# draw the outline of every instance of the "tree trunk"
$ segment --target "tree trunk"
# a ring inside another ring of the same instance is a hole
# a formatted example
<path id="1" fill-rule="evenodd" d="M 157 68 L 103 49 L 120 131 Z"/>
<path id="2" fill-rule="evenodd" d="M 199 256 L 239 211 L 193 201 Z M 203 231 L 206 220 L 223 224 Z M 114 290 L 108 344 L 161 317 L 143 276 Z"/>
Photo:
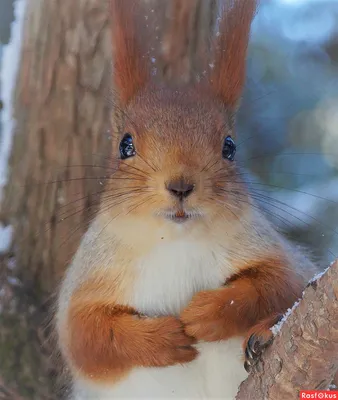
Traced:
<path id="1" fill-rule="evenodd" d="M 263 361 L 259 363 L 253 372 L 241 386 L 236 400 L 294 400 L 299 400 L 299 390 L 326 390 L 334 379 L 338 369 L 338 262 L 335 262 L 323 276 L 309 285 L 299 303 L 291 314 L 283 324 L 273 343 L 263 356 Z"/>
<path id="2" fill-rule="evenodd" d="M 81 237 L 93 215 L 98 201 L 98 193 L 101 189 L 100 180 L 89 178 L 103 176 L 105 161 L 110 152 L 109 121 L 109 107 L 106 94 L 110 78 L 110 36 L 106 1 L 88 0 L 36 0 L 27 2 L 26 18 L 20 67 L 16 90 L 15 113 L 17 124 L 10 163 L 10 176 L 1 210 L 1 221 L 14 227 L 14 239 L 10 254 L 2 258 L 2 304 L 3 312 L 0 316 L 0 377 L 15 390 L 26 398 L 39 399 L 59 398 L 51 376 L 55 371 L 50 358 L 50 349 L 45 342 L 48 330 L 43 329 L 43 324 L 49 313 L 52 296 L 68 262 L 74 253 Z"/>
<path id="3" fill-rule="evenodd" d="M 215 23 L 217 7 L 217 0 L 211 0 L 207 1 L 201 0 L 172 0 L 172 6 L 164 15 L 163 25 L 164 27 L 163 38 L 160 49 L 159 66 L 159 70 L 161 77 L 172 83 L 181 82 L 188 82 L 194 79 L 194 75 L 199 75 L 208 69 L 208 63 L 209 41 Z"/>

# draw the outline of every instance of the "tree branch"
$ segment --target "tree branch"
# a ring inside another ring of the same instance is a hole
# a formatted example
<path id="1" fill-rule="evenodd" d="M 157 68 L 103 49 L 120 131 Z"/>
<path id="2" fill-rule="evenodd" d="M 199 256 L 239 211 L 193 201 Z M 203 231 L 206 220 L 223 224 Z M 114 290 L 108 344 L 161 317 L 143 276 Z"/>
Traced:
<path id="1" fill-rule="evenodd" d="M 299 390 L 324 390 L 328 388 L 338 370 L 338 260 L 322 275 L 312 282 L 305 290 L 302 298 L 284 322 L 272 345 L 266 351 L 262 358 L 249 377 L 240 386 L 237 400 L 288 400 L 299 399 Z"/>

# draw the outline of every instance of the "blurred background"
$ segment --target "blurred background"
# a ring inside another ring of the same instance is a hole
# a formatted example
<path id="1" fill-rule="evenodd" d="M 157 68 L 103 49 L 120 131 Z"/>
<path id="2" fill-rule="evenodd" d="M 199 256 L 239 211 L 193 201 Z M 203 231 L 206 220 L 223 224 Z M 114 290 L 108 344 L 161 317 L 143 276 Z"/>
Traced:
<path id="1" fill-rule="evenodd" d="M 254 23 L 248 63 L 248 82 L 243 104 L 238 120 L 240 129 L 239 142 L 243 141 L 240 151 L 244 163 L 262 184 L 254 186 L 266 196 L 272 197 L 276 200 L 267 204 L 270 200 L 264 196 L 262 205 L 267 207 L 269 213 L 278 215 L 276 222 L 297 241 L 308 245 L 315 256 L 325 264 L 334 259 L 338 252 L 337 224 L 338 220 L 338 181 L 337 177 L 338 157 L 338 4 L 337 0 L 276 0 L 263 2 Z"/>
<path id="2" fill-rule="evenodd" d="M 49 329 L 45 327 L 56 286 L 77 243 L 68 246 L 70 237 L 81 236 L 98 202 L 96 195 L 100 186 L 100 169 L 110 141 L 109 129 L 109 103 L 105 91 L 109 69 L 109 36 L 106 10 L 96 6 L 95 0 L 86 1 L 73 8 L 41 0 L 39 12 L 30 7 L 23 18 L 25 1 L 0 0 L 0 60 L 1 68 L 0 129 L 0 279 L 0 399 L 30 398 L 39 399 L 57 398 L 54 382 L 51 389 L 49 382 L 55 378 L 55 368 L 50 363 Z M 308 246 L 308 250 L 323 268 L 338 255 L 338 0 L 262 0 L 259 12 L 253 23 L 248 60 L 248 77 L 241 109 L 238 115 L 238 162 L 248 168 L 254 196 L 283 232 L 297 243 Z M 76 172 L 69 164 L 69 159 L 80 168 Z M 43 186 L 52 179 L 55 184 Z"/>

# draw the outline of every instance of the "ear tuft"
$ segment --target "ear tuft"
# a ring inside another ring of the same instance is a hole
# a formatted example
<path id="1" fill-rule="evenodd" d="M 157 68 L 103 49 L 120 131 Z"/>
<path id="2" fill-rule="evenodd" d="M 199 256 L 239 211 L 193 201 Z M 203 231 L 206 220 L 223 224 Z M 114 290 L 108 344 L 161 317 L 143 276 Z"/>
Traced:
<path id="1" fill-rule="evenodd" d="M 146 41 L 145 37 L 140 38 L 140 33 L 138 28 L 139 22 L 137 18 L 141 19 L 143 14 L 138 0 L 110 0 L 110 9 L 112 21 L 112 33 L 114 80 L 114 88 L 118 93 L 122 106 L 125 106 L 147 82 L 149 78 L 148 57 L 146 52 L 143 52 L 141 43 Z"/>
<path id="2" fill-rule="evenodd" d="M 246 56 L 250 32 L 251 23 L 256 11 L 257 4 L 255 0 L 226 0 L 222 8 L 222 16 L 219 31 L 219 35 L 215 45 L 215 64 L 210 80 L 214 91 L 225 105 L 234 111 L 237 110 L 245 81 L 246 73 Z"/>

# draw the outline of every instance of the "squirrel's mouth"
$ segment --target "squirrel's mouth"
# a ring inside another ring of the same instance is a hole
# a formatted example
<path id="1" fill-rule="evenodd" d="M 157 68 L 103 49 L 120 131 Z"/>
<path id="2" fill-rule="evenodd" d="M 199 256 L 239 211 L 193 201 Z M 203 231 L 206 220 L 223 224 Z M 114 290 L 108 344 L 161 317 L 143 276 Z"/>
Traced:
<path id="1" fill-rule="evenodd" d="M 186 222 L 193 219 L 196 219 L 201 217 L 201 213 L 199 212 L 181 209 L 176 210 L 164 211 L 160 212 L 161 217 L 162 216 L 166 219 L 178 224 Z"/>
<path id="2" fill-rule="evenodd" d="M 185 222 L 190 218 L 189 214 L 184 211 L 185 210 L 180 210 L 173 214 L 172 218 L 170 219 L 177 223 L 181 223 Z"/>

